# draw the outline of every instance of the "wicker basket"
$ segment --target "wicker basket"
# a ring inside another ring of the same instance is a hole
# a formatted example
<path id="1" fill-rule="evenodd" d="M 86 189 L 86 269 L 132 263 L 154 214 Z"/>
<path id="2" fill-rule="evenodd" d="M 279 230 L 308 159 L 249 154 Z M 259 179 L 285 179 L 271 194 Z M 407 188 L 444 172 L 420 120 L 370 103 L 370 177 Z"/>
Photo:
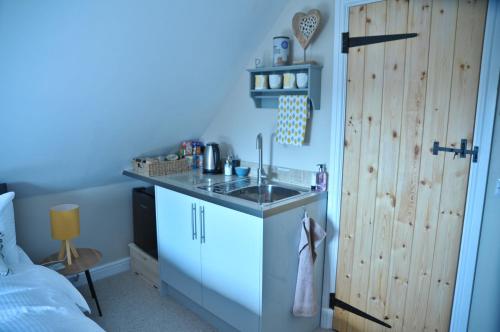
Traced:
<path id="1" fill-rule="evenodd" d="M 191 165 L 189 163 L 187 159 L 182 159 L 171 161 L 164 161 L 157 158 L 135 158 L 132 160 L 133 168 L 134 172 L 139 173 L 137 174 L 148 176 L 160 176 L 177 173 L 188 171 L 191 169 Z"/>

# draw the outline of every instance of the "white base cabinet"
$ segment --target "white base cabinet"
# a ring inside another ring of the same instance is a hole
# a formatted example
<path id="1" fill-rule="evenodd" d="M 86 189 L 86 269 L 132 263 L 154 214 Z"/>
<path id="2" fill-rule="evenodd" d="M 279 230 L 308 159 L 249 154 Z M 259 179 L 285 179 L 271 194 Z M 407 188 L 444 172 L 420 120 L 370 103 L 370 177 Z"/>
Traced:
<path id="1" fill-rule="evenodd" d="M 211 203 L 199 201 L 204 213 L 202 221 L 204 239 L 201 244 L 202 306 L 231 325 L 249 331 L 257 331 L 259 326 L 259 319 L 261 308 L 260 288 L 261 283 L 262 249 L 263 224 L 262 219 Z"/>
<path id="2" fill-rule="evenodd" d="M 160 279 L 206 310 L 240 331 L 278 331 L 275 329 L 290 331 L 310 331 L 319 326 L 319 314 L 312 318 L 296 318 L 291 315 L 298 262 L 298 244 L 304 207 L 263 219 L 156 186 L 157 229 Z M 326 216 L 326 199 L 307 205 L 309 215 L 325 228 Z M 324 251 L 321 247 L 315 265 L 316 293 L 320 304 Z"/>
<path id="3" fill-rule="evenodd" d="M 165 281 L 198 304 L 202 304 L 201 277 L 201 259 L 199 234 L 196 234 L 198 225 L 192 221 L 196 216 L 195 210 L 197 201 L 188 196 L 177 193 L 157 186 L 155 190 L 156 201 L 158 204 L 156 207 L 158 255 L 160 275 L 160 279 Z"/>

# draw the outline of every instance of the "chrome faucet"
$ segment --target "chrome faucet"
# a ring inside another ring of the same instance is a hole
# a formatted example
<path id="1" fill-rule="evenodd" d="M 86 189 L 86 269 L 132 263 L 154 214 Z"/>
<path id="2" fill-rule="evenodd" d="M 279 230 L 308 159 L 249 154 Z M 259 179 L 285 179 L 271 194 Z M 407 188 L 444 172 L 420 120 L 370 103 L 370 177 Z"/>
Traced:
<path id="1" fill-rule="evenodd" d="M 257 136 L 256 141 L 256 147 L 259 151 L 259 162 L 257 172 L 257 185 L 262 185 L 263 181 L 261 181 L 267 177 L 263 168 L 263 158 L 262 139 L 262 135 L 260 132 Z"/>

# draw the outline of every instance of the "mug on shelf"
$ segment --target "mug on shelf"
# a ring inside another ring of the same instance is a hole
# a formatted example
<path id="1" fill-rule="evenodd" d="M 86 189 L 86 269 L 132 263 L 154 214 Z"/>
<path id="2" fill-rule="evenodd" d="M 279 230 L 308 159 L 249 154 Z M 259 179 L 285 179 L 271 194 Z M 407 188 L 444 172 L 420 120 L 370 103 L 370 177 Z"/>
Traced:
<path id="1" fill-rule="evenodd" d="M 308 84 L 308 74 L 306 73 L 297 73 L 296 75 L 297 87 L 302 89 L 307 88 Z"/>
<path id="2" fill-rule="evenodd" d="M 268 89 L 268 75 L 261 74 L 257 74 L 256 76 L 255 74 L 255 90 L 261 90 Z"/>
<path id="3" fill-rule="evenodd" d="M 284 89 L 292 89 L 296 88 L 296 78 L 295 73 L 285 73 L 284 76 Z"/>
<path id="4" fill-rule="evenodd" d="M 263 57 L 255 57 L 255 61 L 254 59 L 255 64 L 255 68 L 263 68 L 264 66 L 264 64 Z"/>
<path id="5" fill-rule="evenodd" d="M 282 88 L 283 78 L 281 74 L 270 74 L 269 77 L 269 85 L 271 89 L 280 89 Z"/>

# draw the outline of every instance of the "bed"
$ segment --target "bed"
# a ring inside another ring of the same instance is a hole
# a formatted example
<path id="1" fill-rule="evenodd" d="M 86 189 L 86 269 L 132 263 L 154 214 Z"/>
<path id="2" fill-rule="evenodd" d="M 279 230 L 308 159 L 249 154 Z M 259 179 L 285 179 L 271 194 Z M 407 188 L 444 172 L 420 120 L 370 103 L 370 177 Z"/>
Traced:
<path id="1" fill-rule="evenodd" d="M 18 263 L 10 266 L 10 272 L 4 276 L 0 276 L 0 328 L 1 332 L 59 331 L 92 332 L 105 331 L 83 313 L 90 312 L 88 305 L 83 297 L 75 287 L 65 277 L 50 269 L 33 263 L 26 253 L 20 247 L 16 247 L 19 257 Z"/>

